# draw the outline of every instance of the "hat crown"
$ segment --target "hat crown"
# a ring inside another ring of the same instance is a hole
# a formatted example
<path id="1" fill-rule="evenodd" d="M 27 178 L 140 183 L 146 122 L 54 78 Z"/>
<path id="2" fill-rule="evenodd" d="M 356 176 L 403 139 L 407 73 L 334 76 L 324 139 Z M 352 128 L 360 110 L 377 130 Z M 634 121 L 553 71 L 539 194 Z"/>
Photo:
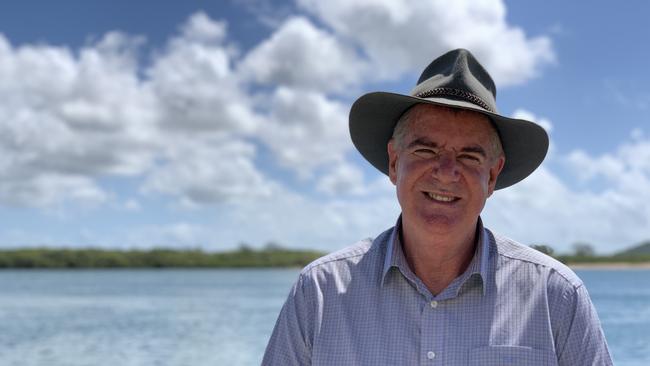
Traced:
<path id="1" fill-rule="evenodd" d="M 469 51 L 465 49 L 457 49 L 448 52 L 432 61 L 425 69 L 418 80 L 416 87 L 411 91 L 410 95 L 425 98 L 433 96 L 458 100 L 467 101 L 489 111 L 497 113 L 496 102 L 496 87 L 490 75 Z"/>

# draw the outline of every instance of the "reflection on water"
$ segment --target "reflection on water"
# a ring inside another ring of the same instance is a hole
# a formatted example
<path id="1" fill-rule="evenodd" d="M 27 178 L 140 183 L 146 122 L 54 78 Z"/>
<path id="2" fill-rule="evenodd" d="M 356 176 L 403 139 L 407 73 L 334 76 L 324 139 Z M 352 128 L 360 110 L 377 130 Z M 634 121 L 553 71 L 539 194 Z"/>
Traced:
<path id="1" fill-rule="evenodd" d="M 282 303 L 298 273 L 298 269 L 270 270 L 113 270 L 91 271 L 0 271 L 0 357 L 3 365 L 46 365 L 50 366 L 101 365 L 259 365 L 267 341 Z M 626 270 L 616 271 L 582 270 L 577 272 L 585 281 L 602 321 L 616 364 L 625 366 L 650 365 L 650 270 Z"/>

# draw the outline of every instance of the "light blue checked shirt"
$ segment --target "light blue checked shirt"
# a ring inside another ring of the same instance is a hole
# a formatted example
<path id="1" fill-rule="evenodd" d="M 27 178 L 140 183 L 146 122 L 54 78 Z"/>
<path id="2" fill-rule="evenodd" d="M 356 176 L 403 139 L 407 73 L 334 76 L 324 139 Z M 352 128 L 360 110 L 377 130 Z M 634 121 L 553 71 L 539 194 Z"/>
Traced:
<path id="1" fill-rule="evenodd" d="M 318 259 L 303 269 L 280 314 L 263 359 L 263 365 L 498 365 L 612 365 L 611 359 L 599 320 L 583 283 L 569 268 L 551 258 L 520 244 L 496 235 L 484 228 L 479 220 L 478 243 L 475 255 L 466 271 L 435 297 L 409 268 L 399 240 L 398 225 L 375 238 L 362 241 L 351 247 Z"/>

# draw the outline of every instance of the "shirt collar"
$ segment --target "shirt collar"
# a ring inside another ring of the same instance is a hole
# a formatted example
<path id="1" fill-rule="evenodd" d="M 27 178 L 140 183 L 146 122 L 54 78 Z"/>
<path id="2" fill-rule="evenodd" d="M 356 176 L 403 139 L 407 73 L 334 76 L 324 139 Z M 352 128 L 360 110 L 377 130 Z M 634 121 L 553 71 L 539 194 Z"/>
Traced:
<path id="1" fill-rule="evenodd" d="M 404 263 L 400 259 L 404 256 L 402 251 L 399 236 L 400 238 L 401 226 L 401 215 L 400 215 L 388 239 L 385 258 L 384 263 L 382 274 L 382 283 L 388 273 L 392 267 L 400 268 Z"/>
<path id="2" fill-rule="evenodd" d="M 477 247 L 471 262 L 465 272 L 457 279 L 461 281 L 458 287 L 458 292 L 465 282 L 476 275 L 481 279 L 482 292 L 485 296 L 486 288 L 485 284 L 488 277 L 489 244 L 489 239 L 480 217 L 479 216 L 477 226 Z M 396 267 L 404 274 L 412 274 L 403 252 L 400 239 L 401 227 L 401 214 L 388 239 L 382 275 L 382 285 L 386 276 L 392 267 Z"/>

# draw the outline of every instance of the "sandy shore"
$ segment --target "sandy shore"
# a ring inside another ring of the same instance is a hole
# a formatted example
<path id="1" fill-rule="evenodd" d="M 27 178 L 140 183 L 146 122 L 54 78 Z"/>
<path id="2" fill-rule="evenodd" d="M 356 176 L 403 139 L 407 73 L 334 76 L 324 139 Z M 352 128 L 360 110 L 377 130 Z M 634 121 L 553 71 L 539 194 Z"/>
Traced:
<path id="1" fill-rule="evenodd" d="M 613 262 L 609 263 L 571 263 L 567 265 L 573 269 L 587 269 L 610 270 L 614 270 L 637 269 L 650 269 L 650 262 L 633 263 L 617 262 Z"/>

